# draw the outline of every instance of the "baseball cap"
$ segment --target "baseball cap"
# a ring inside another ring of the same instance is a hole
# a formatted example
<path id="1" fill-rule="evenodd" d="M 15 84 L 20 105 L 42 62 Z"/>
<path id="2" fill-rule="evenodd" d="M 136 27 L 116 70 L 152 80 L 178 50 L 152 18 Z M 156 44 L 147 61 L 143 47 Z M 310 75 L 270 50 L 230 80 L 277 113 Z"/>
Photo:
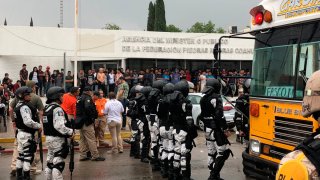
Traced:
<path id="1" fill-rule="evenodd" d="M 21 65 L 24 66 L 26 66 L 26 64 Z"/>
<path id="2" fill-rule="evenodd" d="M 33 81 L 27 81 L 26 84 L 27 87 L 32 88 L 36 86 L 36 83 Z"/>

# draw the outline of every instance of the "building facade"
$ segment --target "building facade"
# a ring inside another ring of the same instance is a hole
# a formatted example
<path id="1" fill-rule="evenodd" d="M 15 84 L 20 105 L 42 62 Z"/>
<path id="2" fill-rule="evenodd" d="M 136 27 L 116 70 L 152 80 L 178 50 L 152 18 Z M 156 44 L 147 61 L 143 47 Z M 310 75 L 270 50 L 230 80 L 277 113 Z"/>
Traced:
<path id="1" fill-rule="evenodd" d="M 40 64 L 44 67 L 49 66 L 53 69 L 59 69 L 74 70 L 75 60 L 77 60 L 77 69 L 83 69 L 85 70 L 102 67 L 109 68 L 128 68 L 137 70 L 156 67 L 161 68 L 172 68 L 176 67 L 186 69 L 194 70 L 210 68 L 215 64 L 213 57 L 213 50 L 214 44 L 218 42 L 220 37 L 227 34 L 176 33 L 139 31 L 128 31 L 122 30 L 116 31 L 100 29 L 79 29 L 77 37 L 72 28 L 36 27 L 0 26 L 0 66 L 1 78 L 6 71 L 15 80 L 19 78 L 19 74 L 22 64 L 27 64 L 27 70 L 30 72 L 34 66 L 39 66 Z M 254 41 L 241 39 L 223 39 L 222 44 L 221 67 L 227 69 L 251 69 L 251 62 L 253 58 L 253 51 Z M 64 52 L 66 57 L 64 62 Z"/>

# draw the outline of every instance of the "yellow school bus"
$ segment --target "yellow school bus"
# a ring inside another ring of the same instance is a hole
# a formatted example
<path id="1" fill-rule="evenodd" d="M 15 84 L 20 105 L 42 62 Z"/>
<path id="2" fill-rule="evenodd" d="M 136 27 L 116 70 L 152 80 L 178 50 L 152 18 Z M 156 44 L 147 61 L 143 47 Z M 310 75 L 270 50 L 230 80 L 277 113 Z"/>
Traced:
<path id="1" fill-rule="evenodd" d="M 242 153 L 243 161 L 243 170 L 246 175 L 260 179 L 275 179 L 275 175 L 280 161 L 285 155 L 294 149 L 296 145 L 318 128 L 318 122 L 311 118 L 303 118 L 301 114 L 302 108 L 302 101 L 304 93 L 304 88 L 307 80 L 315 70 L 319 70 L 320 60 L 320 0 L 263 0 L 259 5 L 251 9 L 250 14 L 252 15 L 250 35 L 255 42 L 254 53 L 254 57 L 252 65 L 252 76 L 250 94 L 250 115 L 249 119 L 250 133 L 250 139 L 248 149 Z M 241 38 L 241 36 L 234 35 L 221 38 Z"/>

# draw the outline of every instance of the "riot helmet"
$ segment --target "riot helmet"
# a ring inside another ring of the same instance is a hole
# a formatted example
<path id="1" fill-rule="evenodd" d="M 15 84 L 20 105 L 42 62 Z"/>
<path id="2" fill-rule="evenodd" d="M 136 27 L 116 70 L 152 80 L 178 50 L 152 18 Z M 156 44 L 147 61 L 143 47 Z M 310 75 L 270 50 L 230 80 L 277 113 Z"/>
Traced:
<path id="1" fill-rule="evenodd" d="M 308 117 L 312 115 L 313 114 L 317 114 L 319 113 L 316 113 L 320 111 L 320 70 L 314 72 L 308 80 L 305 87 L 303 102 L 302 107 L 302 114 L 304 117 Z"/>
<path id="2" fill-rule="evenodd" d="M 163 94 L 166 95 L 174 92 L 174 85 L 171 83 L 166 84 L 163 88 Z"/>
<path id="3" fill-rule="evenodd" d="M 244 94 L 249 94 L 250 93 L 250 89 L 251 79 L 247 79 L 243 82 L 243 86 Z"/>
<path id="4" fill-rule="evenodd" d="M 208 79 L 206 82 L 205 88 L 202 91 L 203 94 L 210 94 L 215 93 L 219 94 L 220 93 L 221 85 L 219 81 L 220 80 L 214 79 Z"/>
<path id="5" fill-rule="evenodd" d="M 153 82 L 152 88 L 154 88 L 159 89 L 162 93 L 163 88 L 165 84 L 166 83 L 162 80 L 157 80 Z"/>
<path id="6" fill-rule="evenodd" d="M 136 90 L 135 89 L 137 85 L 134 85 L 130 90 L 128 95 L 128 99 L 134 98 L 136 95 Z"/>
<path id="7" fill-rule="evenodd" d="M 152 89 L 152 87 L 150 86 L 145 86 L 141 89 L 141 93 L 146 97 L 148 97 Z"/>
<path id="8" fill-rule="evenodd" d="M 26 86 L 21 86 L 23 87 L 18 88 L 15 93 L 16 97 L 20 100 L 24 100 L 24 98 L 26 95 L 30 95 L 32 91 L 32 89 Z"/>
<path id="9" fill-rule="evenodd" d="M 141 91 L 143 87 L 144 86 L 138 85 L 136 85 L 134 90 L 136 94 L 137 93 L 141 93 Z"/>
<path id="10" fill-rule="evenodd" d="M 185 97 L 187 97 L 189 92 L 189 85 L 187 81 L 186 80 L 182 80 L 180 81 L 174 85 L 174 90 L 177 91 L 181 92 L 184 96 Z"/>
<path id="11" fill-rule="evenodd" d="M 63 96 L 63 95 L 65 92 L 63 88 L 61 87 L 56 86 L 49 88 L 49 89 L 47 93 L 47 101 L 46 103 L 48 104 L 56 100 L 60 100 L 60 97 Z"/>

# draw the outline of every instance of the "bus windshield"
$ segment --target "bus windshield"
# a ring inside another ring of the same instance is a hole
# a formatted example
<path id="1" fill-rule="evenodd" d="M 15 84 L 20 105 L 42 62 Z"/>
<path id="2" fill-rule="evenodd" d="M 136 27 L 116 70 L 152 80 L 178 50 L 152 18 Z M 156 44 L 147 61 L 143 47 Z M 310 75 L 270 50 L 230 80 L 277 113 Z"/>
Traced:
<path id="1" fill-rule="evenodd" d="M 252 96 L 258 96 L 278 98 L 295 99 L 302 99 L 305 85 L 304 79 L 308 79 L 313 72 L 319 69 L 319 50 L 320 52 L 319 42 L 314 42 L 312 43 L 305 43 L 300 45 L 300 49 L 299 58 L 296 57 L 298 49 L 298 45 L 296 44 L 286 45 L 282 46 L 268 47 L 257 49 L 256 48 L 253 63 L 251 91 Z"/>

